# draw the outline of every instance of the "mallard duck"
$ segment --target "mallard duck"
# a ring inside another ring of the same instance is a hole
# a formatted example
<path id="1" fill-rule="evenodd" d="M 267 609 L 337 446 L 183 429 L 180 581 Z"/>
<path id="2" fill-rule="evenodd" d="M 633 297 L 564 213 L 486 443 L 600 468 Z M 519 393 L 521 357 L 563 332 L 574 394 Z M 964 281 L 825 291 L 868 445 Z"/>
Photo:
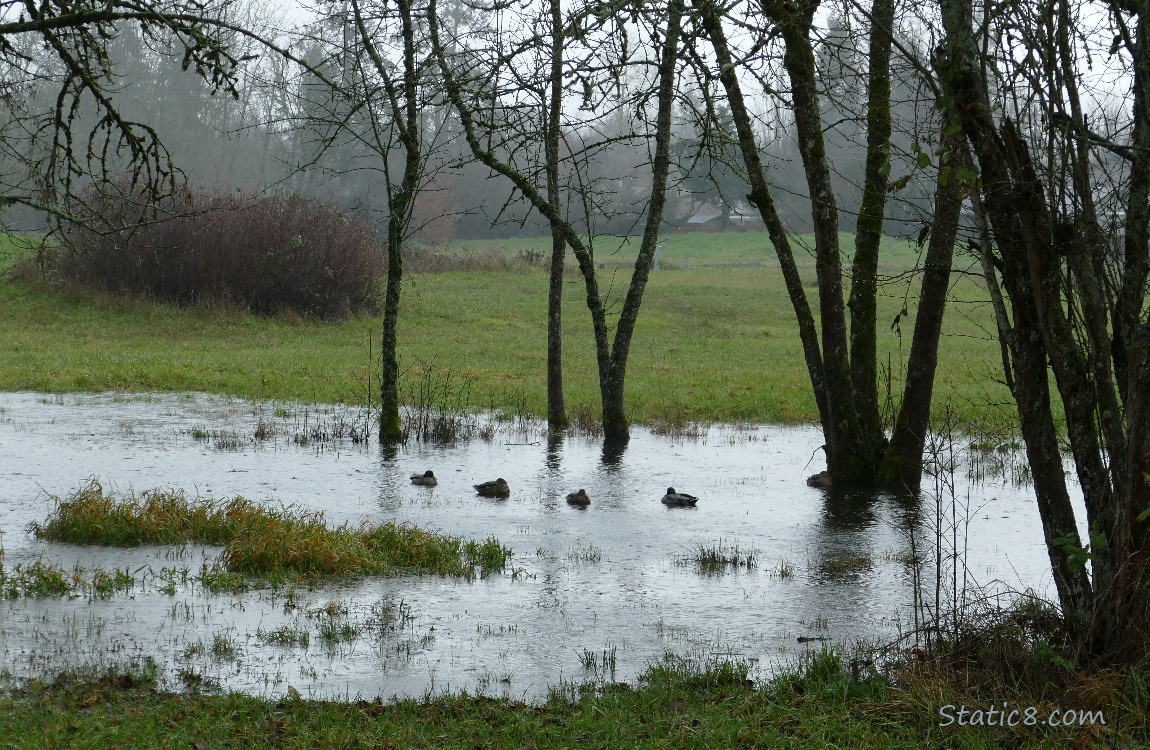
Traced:
<path id="1" fill-rule="evenodd" d="M 577 492 L 571 493 L 566 496 L 567 503 L 581 507 L 587 507 L 591 501 L 585 490 L 581 488 Z"/>
<path id="2" fill-rule="evenodd" d="M 485 497 L 508 497 L 510 493 L 510 489 L 508 483 L 502 478 L 495 479 L 497 480 L 481 483 L 474 486 L 478 494 Z"/>
<path id="3" fill-rule="evenodd" d="M 414 485 L 429 487 L 435 487 L 437 484 L 437 480 L 432 471 L 428 470 L 422 475 L 419 474 L 411 475 L 411 483 Z"/>
<path id="4" fill-rule="evenodd" d="M 827 488 L 831 487 L 833 483 L 830 474 L 826 471 L 822 471 L 807 478 L 806 483 L 808 486 L 818 488 Z"/>
<path id="5" fill-rule="evenodd" d="M 666 505 L 672 507 L 694 507 L 698 501 L 698 498 L 689 494 L 676 492 L 673 487 L 668 487 L 666 495 L 662 498 L 661 502 Z"/>

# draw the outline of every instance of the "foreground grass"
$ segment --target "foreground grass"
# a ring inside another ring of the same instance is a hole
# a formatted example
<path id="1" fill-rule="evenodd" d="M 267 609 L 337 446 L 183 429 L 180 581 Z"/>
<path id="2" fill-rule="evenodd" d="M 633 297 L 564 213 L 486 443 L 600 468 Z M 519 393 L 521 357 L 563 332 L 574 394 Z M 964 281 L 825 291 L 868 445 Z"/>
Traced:
<path id="1" fill-rule="evenodd" d="M 471 577 L 478 568 L 483 575 L 504 569 L 511 552 L 492 537 L 482 542 L 428 532 L 408 525 L 396 523 L 347 525 L 331 528 L 325 524 L 322 513 L 298 509 L 274 509 L 237 497 L 225 502 L 189 500 L 182 491 L 151 491 L 119 499 L 104 492 L 99 483 L 93 480 L 67 498 L 59 501 L 46 523 L 33 525 L 32 531 L 37 538 L 67 543 L 131 546 L 146 544 L 176 545 L 190 543 L 224 546 L 221 561 L 228 572 L 243 575 L 278 578 L 285 576 L 363 576 L 410 572 Z"/>
<path id="2" fill-rule="evenodd" d="M 295 748 L 300 747 L 385 748 L 804 748 L 820 747 L 861 748 L 1137 747 L 1150 739 L 1145 724 L 1121 695 L 1102 707 L 1107 723 L 1070 727 L 940 727 L 939 704 L 962 702 L 987 710 L 991 700 L 931 694 L 929 688 L 950 690 L 945 682 L 894 687 L 882 676 L 852 679 L 839 656 L 822 652 L 762 689 L 747 684 L 745 668 L 729 662 L 704 664 L 671 655 L 645 672 L 637 687 L 611 684 L 554 689 L 545 705 L 531 706 L 510 700 L 459 695 L 387 704 L 377 701 L 329 702 L 287 697 L 277 702 L 240 695 L 174 694 L 156 691 L 153 675 L 119 671 L 63 675 L 53 680 L 18 683 L 0 695 L 0 743 L 15 748 L 89 747 Z M 1108 684 L 1130 693 L 1130 681 L 1115 677 Z M 1047 715 L 1051 702 L 1033 702 Z"/>
<path id="3" fill-rule="evenodd" d="M 0 281 L 0 313 L 8 324 L 0 328 L 0 389 L 49 391 L 200 391 L 252 398 L 359 404 L 376 397 L 379 319 L 363 317 L 332 324 L 286 318 L 263 319 L 229 310 L 181 309 L 141 301 L 52 291 L 40 285 Z M 633 421 L 649 424 L 700 421 L 795 423 L 816 421 L 817 415 L 791 308 L 764 233 L 668 234 L 663 244 L 664 270 L 652 274 L 630 355 L 627 398 Z M 409 276 L 404 286 L 400 325 L 401 394 L 410 404 L 427 381 L 446 382 L 471 406 L 539 416 L 545 414 L 546 269 L 515 261 L 520 250 L 549 248 L 542 239 L 522 240 L 463 244 L 453 250 L 461 259 L 497 256 L 508 262 L 466 270 Z M 971 427 L 999 431 L 1014 420 L 1008 392 L 999 382 L 1000 359 L 984 290 L 968 278 L 955 276 L 945 324 L 935 403 L 940 410 L 947 401 Z M 889 239 L 881 272 L 892 280 L 882 288 L 879 310 L 880 364 L 890 369 L 891 399 L 900 399 L 904 358 L 916 309 L 917 285 L 899 277 L 919 262 L 912 244 Z M 569 413 L 590 423 L 598 417 L 598 380 L 582 280 L 572 272 L 565 287 L 565 384 Z M 601 246 L 596 257 L 604 263 L 601 285 L 617 309 L 627 287 L 632 249 Z M 815 285 L 814 260 L 800 250 L 801 271 L 811 293 Z M 906 303 L 907 315 L 891 327 Z"/>

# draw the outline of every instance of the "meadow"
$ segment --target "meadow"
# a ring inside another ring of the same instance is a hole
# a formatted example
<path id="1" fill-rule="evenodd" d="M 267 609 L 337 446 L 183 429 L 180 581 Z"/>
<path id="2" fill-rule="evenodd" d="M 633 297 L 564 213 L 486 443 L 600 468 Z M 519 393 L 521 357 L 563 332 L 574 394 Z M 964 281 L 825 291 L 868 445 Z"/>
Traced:
<path id="1" fill-rule="evenodd" d="M 358 404 L 377 397 L 380 321 L 377 315 L 324 323 L 288 315 L 262 318 L 222 306 L 179 307 L 7 278 L 0 285 L 0 389 L 52 392 L 95 391 L 198 391 L 261 399 Z M 651 274 L 632 348 L 627 384 L 628 409 L 633 422 L 681 424 L 692 421 L 791 424 L 816 421 L 817 416 L 790 306 L 773 252 L 763 232 L 671 233 L 661 242 L 660 269 Z M 410 273 L 404 283 L 399 330 L 401 396 L 411 403 L 428 381 L 447 385 L 472 408 L 535 416 L 545 414 L 546 237 L 456 243 L 429 250 L 439 271 Z M 936 414 L 949 407 L 974 431 L 1009 431 L 1015 418 L 1003 380 L 992 315 L 973 258 L 958 258 L 955 265 L 972 273 L 955 273 L 943 333 L 935 406 Z M 888 238 L 883 248 L 879 335 L 883 391 L 888 411 L 900 399 L 903 362 L 913 328 L 921 258 L 912 242 Z M 598 417 L 598 385 L 590 323 L 582 281 L 569 258 L 564 301 L 565 390 L 569 413 L 584 424 Z M 595 248 L 602 287 L 617 312 L 629 282 L 636 244 L 601 238 Z M 814 294 L 815 277 L 808 237 L 797 237 L 796 251 L 808 292 Z M 0 251 L 0 264 L 9 268 L 23 252 L 10 239 Z"/>
<path id="2" fill-rule="evenodd" d="M 863 657 L 823 651 L 778 671 L 769 683 L 748 684 L 746 664 L 669 654 L 632 685 L 604 681 L 553 685 L 549 701 L 539 705 L 463 693 L 385 704 L 375 700 L 309 700 L 290 690 L 281 700 L 212 692 L 190 685 L 185 693 L 164 692 L 147 661 L 31 680 L 0 679 L 0 738 L 17 747 L 315 747 L 973 747 L 1143 746 L 1150 695 L 1143 672 L 1075 672 L 1060 665 L 1047 641 L 1030 639 L 1034 612 L 1008 613 L 937 661 L 908 655 L 875 665 Z M 262 318 L 219 305 L 186 308 L 53 286 L 33 277 L 4 274 L 0 293 L 0 389 L 58 393 L 82 391 L 198 391 L 280 401 L 361 404 L 377 397 L 379 317 L 372 315 L 325 323 L 287 315 Z M 817 419 L 791 309 L 770 246 L 761 232 L 670 234 L 661 242 L 660 269 L 652 274 L 632 351 L 627 395 L 633 421 L 652 425 L 701 422 L 805 423 Z M 461 243 L 425 251 L 435 259 L 405 280 L 399 333 L 403 393 L 411 403 L 428 384 L 451 390 L 471 406 L 525 417 L 544 414 L 546 274 L 544 237 Z M 989 309 L 977 274 L 955 273 L 944 327 L 935 414 L 950 409 L 973 431 L 1015 429 Z M 911 242 L 887 240 L 881 265 L 880 358 L 889 372 L 890 402 L 898 400 L 916 305 L 919 255 Z M 571 267 L 565 285 L 565 371 L 568 408 L 582 424 L 597 417 L 597 379 L 582 280 Z M 941 727 L 940 697 L 954 704 L 1104 710 L 1107 722 L 1068 727 Z M 40 533 L 73 541 L 113 516 L 135 544 L 162 533 L 141 522 L 155 515 L 145 502 L 116 507 L 95 496 L 105 516 L 82 524 L 49 518 Z M 618 307 L 629 280 L 634 245 L 598 243 L 601 280 Z M 378 528 L 325 528 L 315 519 L 276 516 L 275 534 L 286 524 L 322 537 L 322 548 L 364 547 Z M 228 531 L 218 508 L 165 503 L 187 540 Z M 750 552 L 701 546 L 689 563 L 752 567 Z M 448 539 L 450 571 L 466 577 L 483 560 L 458 539 Z M 369 548 L 351 575 L 370 575 L 397 565 Z M 0 270 L 7 270 L 29 251 L 9 239 L 0 244 Z M 815 292 L 811 252 L 799 248 L 800 267 L 809 293 Z M 115 576 L 90 586 L 118 590 Z M 976 269 L 971 258 L 959 258 L 955 267 Z M 273 559 L 273 572 L 290 559 Z M 312 563 L 286 566 L 312 571 Z"/>

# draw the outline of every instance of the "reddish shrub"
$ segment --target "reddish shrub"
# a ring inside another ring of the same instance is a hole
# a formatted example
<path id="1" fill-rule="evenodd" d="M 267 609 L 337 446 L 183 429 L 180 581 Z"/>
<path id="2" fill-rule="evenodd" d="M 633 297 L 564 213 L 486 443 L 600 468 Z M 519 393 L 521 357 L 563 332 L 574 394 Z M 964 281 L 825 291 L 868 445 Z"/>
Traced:
<path id="1" fill-rule="evenodd" d="M 217 301 L 239 305 L 255 313 L 267 315 L 285 311 L 326 318 L 375 309 L 381 278 L 386 272 L 385 242 L 370 225 L 330 205 L 296 197 L 242 197 L 184 191 L 163 200 L 159 206 L 144 204 L 126 191 L 108 183 L 87 202 L 90 213 L 83 225 L 75 225 L 65 232 L 64 241 L 46 258 L 46 265 L 58 278 L 113 292 L 132 293 L 181 304 Z"/>

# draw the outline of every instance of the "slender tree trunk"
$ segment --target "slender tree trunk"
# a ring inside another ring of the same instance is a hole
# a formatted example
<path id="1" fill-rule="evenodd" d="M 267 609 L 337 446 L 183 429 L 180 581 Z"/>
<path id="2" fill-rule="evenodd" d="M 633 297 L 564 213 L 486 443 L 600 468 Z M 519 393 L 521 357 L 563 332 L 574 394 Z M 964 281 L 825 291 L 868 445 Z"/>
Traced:
<path id="1" fill-rule="evenodd" d="M 480 162 L 509 179 L 538 212 L 561 232 L 575 256 L 584 280 L 587 304 L 592 320 L 603 410 L 602 419 L 606 442 L 614 454 L 618 445 L 625 444 L 629 433 L 624 407 L 624 383 L 629 346 L 654 251 L 665 198 L 666 174 L 669 167 L 670 110 L 674 88 L 675 57 L 681 28 L 682 0 L 676 0 L 668 5 L 668 24 L 660 61 L 659 108 L 657 131 L 665 127 L 666 135 L 661 137 L 666 154 L 657 145 L 651 206 L 646 227 L 655 226 L 654 235 L 646 230 L 632 280 L 616 329 L 614 350 L 610 341 L 606 315 L 599 289 L 593 258 L 583 238 L 563 216 L 557 201 L 549 200 L 529 178 L 482 143 L 473 111 L 464 100 L 464 92 L 450 65 L 441 39 L 435 0 L 430 0 L 428 8 L 429 28 L 433 53 L 442 71 L 444 87 L 449 100 L 458 113 L 465 137 L 473 154 Z"/>
<path id="2" fill-rule="evenodd" d="M 670 0 L 667 10 L 667 24 L 658 71 L 657 109 L 652 184 L 643 236 L 630 283 L 616 328 L 607 379 L 602 380 L 603 420 L 605 439 L 610 442 L 624 442 L 630 437 L 624 407 L 624 385 L 630 345 L 657 244 L 665 206 L 670 161 L 671 127 L 681 23 L 684 6 L 683 0 Z"/>
<path id="3" fill-rule="evenodd" d="M 827 400 L 824 368 L 815 320 L 807 299 L 785 228 L 775 207 L 755 139 L 753 124 L 737 76 L 733 57 L 723 27 L 719 8 L 713 0 L 692 0 L 703 28 L 715 51 L 720 80 L 727 95 L 751 191 L 747 198 L 759 210 L 778 258 L 786 289 L 796 316 L 804 358 L 826 439 L 831 442 L 835 434 L 827 429 L 831 422 Z"/>
<path id="4" fill-rule="evenodd" d="M 883 442 L 883 430 L 879 412 L 877 368 L 877 273 L 890 167 L 891 111 L 890 65 L 894 0 L 874 0 L 871 12 L 867 114 L 867 150 L 863 193 L 857 221 L 851 288 L 848 305 L 850 312 L 850 354 L 851 376 L 862 433 L 867 444 L 878 446 Z M 933 368 L 929 372 L 933 384 Z"/>
<path id="5" fill-rule="evenodd" d="M 561 229 L 552 226 L 552 246 L 548 301 L 547 383 L 547 421 L 550 430 L 561 430 L 569 424 L 564 401 L 562 352 L 563 348 L 562 331 L 562 312 L 563 280 L 566 240 Z"/>
<path id="6" fill-rule="evenodd" d="M 716 52 L 719 77 L 728 96 L 752 192 L 749 198 L 759 209 L 780 260 L 788 292 L 798 320 L 804 355 L 820 412 L 829 472 L 836 481 L 847 484 L 874 484 L 885 445 L 877 413 L 877 386 L 875 370 L 873 298 L 885 191 L 882 177 L 889 147 L 889 72 L 882 69 L 882 46 L 890 47 L 889 29 L 872 33 L 872 45 L 878 45 L 879 58 L 872 70 L 868 162 L 867 216 L 861 223 L 860 252 L 855 269 L 859 282 L 855 303 L 861 315 L 854 328 L 857 351 L 871 347 L 853 376 L 842 284 L 837 208 L 830 177 L 818 99 L 815 60 L 809 32 L 817 2 L 784 3 L 776 0 L 764 3 L 764 12 L 775 25 L 785 44 L 783 63 L 789 77 L 800 151 L 810 194 L 815 240 L 821 331 L 821 350 L 814 321 L 781 223 L 777 217 L 764 176 L 750 120 L 735 72 L 735 64 L 722 25 L 720 8 L 711 0 L 695 0 L 701 23 Z M 869 382 L 867 398 L 874 405 L 864 426 L 855 403 L 862 387 L 855 380 Z M 888 14 L 882 0 L 876 8 L 880 20 Z"/>
<path id="7" fill-rule="evenodd" d="M 1128 357 L 1125 344 L 1138 324 L 1139 312 L 1143 309 L 1150 264 L 1147 249 L 1150 244 L 1150 0 L 1139 0 L 1130 6 L 1137 11 L 1137 29 L 1133 54 L 1133 92 L 1131 159 L 1124 231 L 1124 277 L 1114 317 L 1113 334 L 1113 353 L 1118 385 L 1123 389 L 1131 380 L 1126 370 Z M 1121 395 L 1127 400 L 1130 396 L 1127 391 Z"/>
<path id="8" fill-rule="evenodd" d="M 399 201 L 390 201 L 390 214 L 388 222 L 388 269 L 384 310 L 381 354 L 382 358 L 381 389 L 381 408 L 379 420 L 379 442 L 385 444 L 394 444 L 402 441 L 403 437 L 398 389 L 397 330 L 402 274 L 402 255 L 403 215 L 395 211 L 404 207 L 399 205 Z"/>
<path id="9" fill-rule="evenodd" d="M 838 228 L 838 214 L 825 147 L 817 89 L 815 58 L 809 35 L 816 2 L 796 4 L 773 2 L 766 5 L 766 12 L 779 27 L 785 46 L 783 63 L 790 80 L 799 150 L 803 161 L 812 209 L 824 368 L 830 424 L 824 426 L 824 433 L 833 433 L 826 443 L 828 471 L 836 481 L 849 484 L 873 482 L 876 458 L 865 443 L 855 404 L 855 393 L 851 377 Z"/>
<path id="10" fill-rule="evenodd" d="M 563 280 L 566 240 L 561 227 L 551 222 L 552 244 L 548 298 L 547 393 L 547 415 L 549 430 L 564 429 L 568 423 L 564 402 L 562 354 L 562 310 Z M 559 154 L 563 83 L 563 60 L 564 32 L 560 0 L 550 0 L 551 48 L 550 94 L 545 113 L 545 152 L 548 201 L 553 205 L 559 206 Z"/>
<path id="11" fill-rule="evenodd" d="M 409 222 L 411 206 L 417 191 L 422 170 L 422 140 L 419 127 L 420 121 L 419 82 L 416 64 L 415 26 L 410 0 L 396 0 L 401 19 L 403 46 L 403 75 L 398 87 L 391 74 L 391 67 L 385 63 L 372 41 L 357 0 L 351 0 L 359 39 L 385 85 L 386 93 L 399 138 L 404 150 L 405 164 L 400 184 L 397 188 L 388 181 L 388 274 L 385 298 L 382 340 L 381 407 L 379 426 L 379 441 L 386 446 L 394 446 L 403 440 L 398 389 L 397 330 L 403 266 L 402 251 L 404 235 Z"/>
<path id="12" fill-rule="evenodd" d="M 963 191 L 956 169 L 968 161 L 959 155 L 967 149 L 961 133 L 951 133 L 952 118 L 944 118 L 944 150 L 950 157 L 941 167 L 936 187 L 934 220 L 929 239 L 902 400 L 880 474 L 880 481 L 916 490 L 920 487 L 926 435 L 928 430 L 938 357 L 938 347 L 949 287 L 953 257 L 963 199 Z"/>

